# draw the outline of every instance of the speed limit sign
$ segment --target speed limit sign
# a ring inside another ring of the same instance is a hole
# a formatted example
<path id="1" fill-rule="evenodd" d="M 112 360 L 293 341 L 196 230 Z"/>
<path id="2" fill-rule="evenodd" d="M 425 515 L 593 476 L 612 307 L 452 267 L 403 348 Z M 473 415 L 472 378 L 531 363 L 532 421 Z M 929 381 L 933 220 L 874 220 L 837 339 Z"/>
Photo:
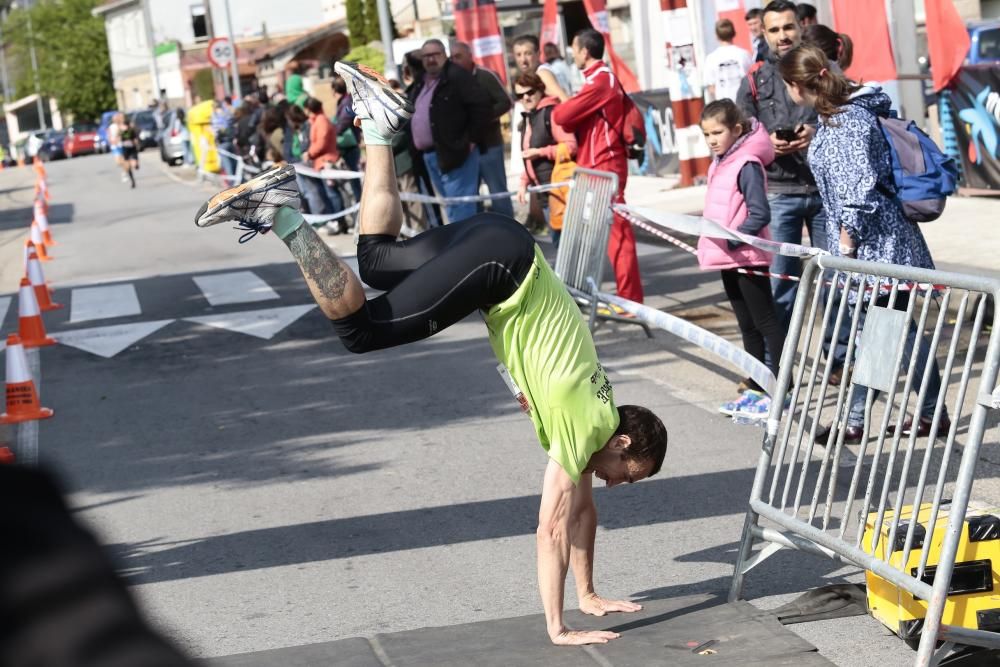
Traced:
<path id="1" fill-rule="evenodd" d="M 224 69 L 229 67 L 234 57 L 235 48 L 230 42 L 228 38 L 222 37 L 217 37 L 210 41 L 207 48 L 207 58 L 214 67 Z"/>

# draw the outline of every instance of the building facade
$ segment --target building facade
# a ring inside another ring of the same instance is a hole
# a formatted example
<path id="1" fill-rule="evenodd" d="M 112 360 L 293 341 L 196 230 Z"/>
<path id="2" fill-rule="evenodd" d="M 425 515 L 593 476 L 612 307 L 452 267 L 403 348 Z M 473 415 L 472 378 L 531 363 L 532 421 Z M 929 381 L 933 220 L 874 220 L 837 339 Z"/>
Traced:
<path id="1" fill-rule="evenodd" d="M 236 43 L 241 89 L 255 88 L 258 71 L 256 59 L 315 32 L 326 38 L 332 27 L 344 23 L 344 0 L 234 0 L 107 0 L 93 11 L 104 18 L 113 78 L 119 108 L 126 110 L 146 108 L 159 99 L 175 104 L 191 104 L 197 99 L 229 92 L 231 82 L 230 71 L 214 72 L 207 56 L 207 47 L 212 35 L 225 38 L 231 33 L 226 14 L 232 18 L 231 32 Z"/>

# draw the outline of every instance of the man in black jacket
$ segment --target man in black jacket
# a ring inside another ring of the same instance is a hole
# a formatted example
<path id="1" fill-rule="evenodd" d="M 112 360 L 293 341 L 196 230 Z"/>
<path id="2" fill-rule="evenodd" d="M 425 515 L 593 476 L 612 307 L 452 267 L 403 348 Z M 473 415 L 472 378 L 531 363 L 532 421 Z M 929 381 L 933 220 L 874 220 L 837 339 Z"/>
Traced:
<path id="1" fill-rule="evenodd" d="M 504 154 L 504 144 L 500 120 L 513 106 L 511 98 L 497 74 L 491 70 L 477 66 L 471 47 L 463 42 L 453 42 L 450 62 L 470 72 L 490 98 L 492 114 L 478 143 L 480 166 L 480 178 L 487 186 L 490 193 L 508 192 Z M 515 217 L 511 198 L 494 198 L 489 209 L 493 212 Z"/>
<path id="2" fill-rule="evenodd" d="M 794 3 L 783 0 L 774 0 L 764 8 L 762 18 L 769 49 L 767 59 L 741 83 L 736 102 L 746 116 L 757 118 L 769 132 L 776 154 L 776 160 L 767 167 L 767 185 L 771 214 L 770 232 L 775 241 L 802 244 L 802 224 L 808 225 L 811 245 L 826 249 L 826 217 L 815 182 L 807 161 L 807 149 L 816 131 L 817 117 L 814 110 L 796 105 L 789 96 L 777 68 L 777 60 L 801 42 L 801 32 Z M 798 282 L 772 278 L 775 306 L 780 319 L 786 328 L 790 322 Z M 798 258 L 775 255 L 771 265 L 772 273 L 800 276 L 801 264 Z"/>
<path id="3" fill-rule="evenodd" d="M 413 148 L 421 156 L 439 194 L 446 197 L 469 196 L 477 194 L 479 181 L 479 152 L 473 144 L 482 134 L 493 115 L 489 98 L 472 74 L 448 61 L 444 45 L 440 40 L 432 39 L 424 43 L 421 54 L 424 71 L 423 77 L 410 89 L 410 98 L 416 109 L 410 124 Z M 476 201 L 449 204 L 445 206 L 448 222 L 456 222 L 476 214 Z"/>

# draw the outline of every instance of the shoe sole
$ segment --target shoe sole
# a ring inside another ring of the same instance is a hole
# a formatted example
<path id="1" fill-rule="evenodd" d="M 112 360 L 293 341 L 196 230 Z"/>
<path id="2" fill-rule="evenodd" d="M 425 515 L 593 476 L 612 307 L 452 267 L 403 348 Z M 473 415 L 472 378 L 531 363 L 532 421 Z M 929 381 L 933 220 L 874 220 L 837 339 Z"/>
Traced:
<path id="1" fill-rule="evenodd" d="M 205 203 L 196 215 L 195 222 L 196 226 L 205 227 L 219 223 L 211 222 L 203 224 L 200 222 L 203 217 L 213 215 L 234 202 L 251 194 L 263 192 L 286 183 L 295 179 L 295 171 L 293 165 L 285 165 L 271 170 L 260 175 L 251 180 L 218 193 Z"/>
<path id="2" fill-rule="evenodd" d="M 338 61 L 335 65 L 335 71 L 345 78 L 355 79 L 363 83 L 376 93 L 375 98 L 382 106 L 386 110 L 396 117 L 403 124 L 412 117 L 415 110 L 411 101 L 395 92 L 391 87 L 388 80 L 374 70 L 358 63 L 346 61 Z"/>

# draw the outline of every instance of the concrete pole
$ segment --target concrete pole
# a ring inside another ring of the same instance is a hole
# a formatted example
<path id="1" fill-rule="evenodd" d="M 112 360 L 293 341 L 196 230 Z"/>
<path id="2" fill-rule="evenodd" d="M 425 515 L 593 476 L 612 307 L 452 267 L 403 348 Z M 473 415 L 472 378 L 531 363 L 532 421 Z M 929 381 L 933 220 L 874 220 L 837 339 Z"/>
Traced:
<path id="1" fill-rule="evenodd" d="M 239 73 L 238 57 L 232 24 L 229 0 L 224 0 L 227 25 L 227 34 L 232 52 L 231 64 L 232 80 L 232 96 L 235 102 L 242 98 L 241 87 Z"/>
<path id="2" fill-rule="evenodd" d="M 4 98 L 4 103 L 11 102 L 11 94 L 8 71 L 5 53 L 5 45 L 2 34 L 2 27 L 6 20 L 7 16 L 6 10 L 0 11 L 0 73 L 2 73 L 2 90 Z"/>
<path id="3" fill-rule="evenodd" d="M 887 6 L 887 15 L 890 19 L 890 28 L 892 35 L 899 83 L 901 110 L 903 117 L 916 121 L 918 125 L 922 125 L 925 112 L 922 83 L 917 77 L 919 73 L 916 46 L 915 0 L 890 0 Z"/>
<path id="4" fill-rule="evenodd" d="M 148 46 L 150 51 L 151 61 L 150 69 L 154 87 L 153 94 L 153 99 L 157 104 L 160 100 L 161 88 L 158 69 L 157 60 L 155 39 L 152 27 L 149 0 L 143 0 L 142 4 L 144 27 Z"/>
<path id="5" fill-rule="evenodd" d="M 395 65 L 392 50 L 392 31 L 391 16 L 388 4 L 388 0 L 377 0 L 377 4 L 380 26 L 380 35 L 385 55 L 385 74 L 387 78 L 398 79 L 399 75 Z"/>

